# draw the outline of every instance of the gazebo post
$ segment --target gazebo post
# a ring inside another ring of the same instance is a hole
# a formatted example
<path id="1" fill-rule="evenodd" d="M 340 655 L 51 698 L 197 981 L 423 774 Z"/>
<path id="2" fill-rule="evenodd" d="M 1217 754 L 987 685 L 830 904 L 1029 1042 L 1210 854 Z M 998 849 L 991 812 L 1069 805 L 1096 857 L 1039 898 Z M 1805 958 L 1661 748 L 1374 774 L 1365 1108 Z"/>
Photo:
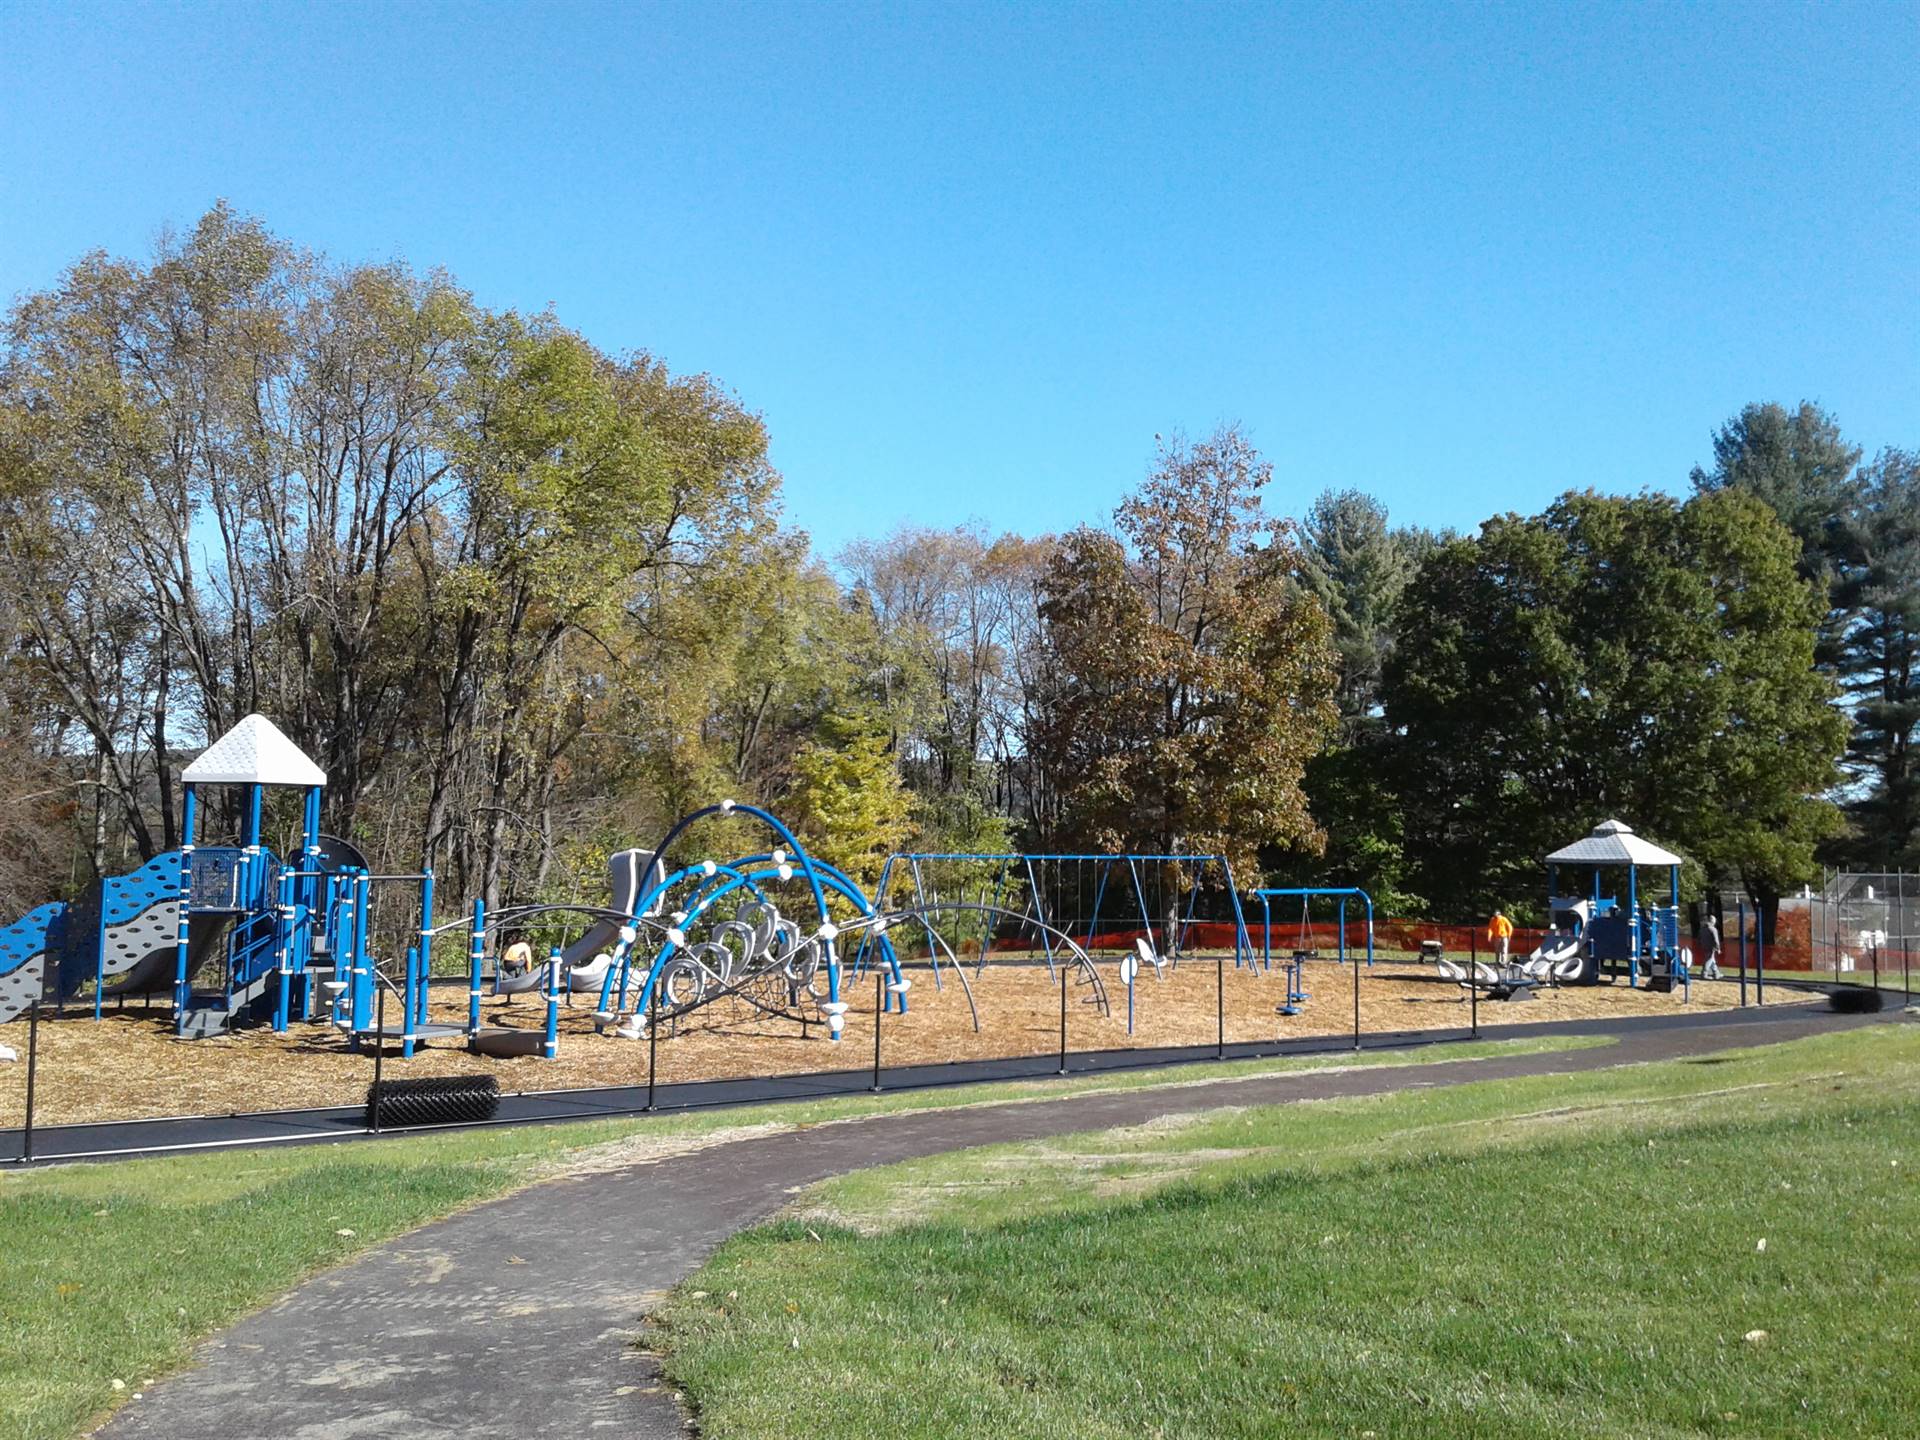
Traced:
<path id="1" fill-rule="evenodd" d="M 180 874 L 177 896 L 176 973 L 174 991 L 174 1014 L 176 1034 L 183 1034 L 190 995 L 189 968 L 191 903 L 197 792 L 193 782 L 183 781 L 183 804 L 181 826 Z"/>
<path id="2" fill-rule="evenodd" d="M 1641 940 L 1637 896 L 1637 866 L 1629 862 L 1629 988 L 1637 988 L 1638 962 Z"/>

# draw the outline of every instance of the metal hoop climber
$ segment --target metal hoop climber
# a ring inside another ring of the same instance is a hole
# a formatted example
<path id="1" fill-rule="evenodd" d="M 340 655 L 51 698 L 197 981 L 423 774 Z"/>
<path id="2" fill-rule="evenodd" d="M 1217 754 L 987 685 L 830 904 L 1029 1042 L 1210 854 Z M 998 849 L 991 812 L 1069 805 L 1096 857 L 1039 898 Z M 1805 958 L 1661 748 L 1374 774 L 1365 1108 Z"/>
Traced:
<path id="1" fill-rule="evenodd" d="M 723 997 L 734 996 L 767 1013 L 803 1022 L 824 1020 L 831 1038 L 840 1039 L 848 1007 L 842 998 L 842 965 L 838 942 L 844 933 L 872 932 L 891 980 L 887 990 L 904 1011 L 908 982 L 885 932 L 888 926 L 859 886 L 836 868 L 811 856 L 787 825 L 762 807 L 726 800 L 685 815 L 670 828 L 653 852 L 659 880 L 637 892 L 623 921 L 602 983 L 596 1021 L 626 1039 L 644 1036 L 650 1023 L 674 1019 Z M 772 832 L 773 849 L 725 862 L 708 859 L 668 870 L 670 849 L 693 824 L 713 816 L 748 818 Z M 813 913 L 805 920 L 780 909 L 778 887 L 797 878 L 805 883 L 800 905 Z M 832 900 L 840 901 L 842 920 L 836 921 Z"/>
<path id="2" fill-rule="evenodd" d="M 646 861 L 649 884 L 639 885 L 618 920 L 617 941 L 598 972 L 597 1028 L 633 1040 L 720 999 L 734 998 L 768 1015 L 801 1023 L 824 1023 L 831 1039 L 840 1040 L 849 1008 L 844 998 L 842 941 L 859 940 L 852 959 L 857 974 L 877 963 L 884 971 L 882 1006 L 906 1013 L 911 984 L 888 932 L 906 921 L 930 936 L 928 961 L 936 984 L 941 978 L 940 951 L 947 948 L 929 919 L 941 911 L 961 911 L 1035 923 L 1013 911 L 990 905 L 923 903 L 895 911 L 878 911 L 861 886 L 837 868 L 809 853 L 788 826 L 760 806 L 727 800 L 695 811 L 675 822 Z M 699 821 L 713 817 L 748 819 L 770 832 L 774 848 L 728 861 L 705 859 L 669 869 L 671 848 Z M 1071 936 L 1042 924 L 1105 1013 L 1110 1009 L 1098 969 Z M 949 948 L 947 968 L 963 988 L 976 1031 L 981 1027 L 969 980 Z"/>

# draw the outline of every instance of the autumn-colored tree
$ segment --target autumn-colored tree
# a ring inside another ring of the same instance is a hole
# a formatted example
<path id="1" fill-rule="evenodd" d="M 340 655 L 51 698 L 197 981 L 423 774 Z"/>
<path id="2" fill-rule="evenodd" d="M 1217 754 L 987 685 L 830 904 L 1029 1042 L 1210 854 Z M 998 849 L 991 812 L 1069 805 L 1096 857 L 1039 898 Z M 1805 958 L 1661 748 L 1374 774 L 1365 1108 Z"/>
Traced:
<path id="1" fill-rule="evenodd" d="M 1303 767 L 1333 734 L 1336 667 L 1325 611 L 1291 579 L 1297 559 L 1286 527 L 1263 514 L 1259 499 L 1272 471 L 1238 429 L 1228 427 L 1198 443 L 1164 442 L 1147 482 L 1118 508 L 1114 532 L 1079 529 L 1063 539 L 1043 580 L 1040 612 L 1054 669 L 1035 738 L 1062 796 L 1054 845 L 1100 849 L 1225 854 L 1241 875 L 1251 875 L 1263 846 L 1317 847 L 1322 840 L 1301 790 Z"/>
<path id="2" fill-rule="evenodd" d="M 838 867 L 869 891 L 876 882 L 888 855 L 901 848 L 912 833 L 912 798 L 902 783 L 885 732 L 857 718 L 833 718 L 824 725 L 822 737 L 804 745 L 793 760 L 793 782 L 786 798 L 788 812 L 809 852 Z"/>
<path id="3" fill-rule="evenodd" d="M 497 896 L 540 890 L 559 851 L 589 837 L 650 832 L 665 806 L 709 799 L 710 723 L 740 638 L 757 634 L 754 580 L 804 564 L 805 540 L 778 527 L 764 425 L 708 376 L 675 376 L 649 356 L 607 357 L 554 319 L 485 311 L 447 277 L 395 265 L 340 266 L 299 250 L 221 205 L 145 260 L 84 256 L 50 290 L 24 295 L 0 320 L 0 612 L 30 753 L 45 758 L 84 871 L 107 872 L 175 843 L 180 758 L 251 709 L 268 713 L 328 771 L 324 826 L 359 841 L 382 870 L 432 861 L 450 884 Z M 201 833 L 232 833 L 234 796 L 209 793 Z M 819 717 L 816 701 L 782 741 L 791 749 Z M 840 596 L 829 582 L 806 598 L 832 614 Z M 274 796 L 269 835 L 290 819 Z M 653 785 L 669 775 L 685 785 L 670 796 Z"/>

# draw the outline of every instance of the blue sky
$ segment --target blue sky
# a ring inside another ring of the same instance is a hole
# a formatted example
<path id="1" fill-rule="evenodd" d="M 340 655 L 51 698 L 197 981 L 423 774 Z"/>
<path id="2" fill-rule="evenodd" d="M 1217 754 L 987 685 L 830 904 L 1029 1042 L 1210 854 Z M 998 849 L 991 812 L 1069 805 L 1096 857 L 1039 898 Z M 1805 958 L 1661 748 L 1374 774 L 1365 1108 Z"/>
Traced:
<path id="1" fill-rule="evenodd" d="M 679 369 L 719 375 L 768 420 L 792 518 L 825 550 L 904 521 L 1038 531 L 1102 517 L 1146 469 L 1156 433 L 1240 420 L 1276 465 L 1275 507 L 1292 514 L 1328 485 L 1372 490 L 1404 521 L 1465 527 L 1500 509 L 1534 510 L 1566 487 L 1681 488 L 1715 426 L 1750 399 L 1820 400 L 1866 448 L 1920 445 L 1920 6 L 1193 5 L 51 6 L 0 1 L 0 294 L 39 288 L 87 248 L 141 254 L 164 223 L 185 226 L 218 197 L 335 257 L 445 266 L 489 305 L 553 309 L 607 349 L 648 348 Z"/>

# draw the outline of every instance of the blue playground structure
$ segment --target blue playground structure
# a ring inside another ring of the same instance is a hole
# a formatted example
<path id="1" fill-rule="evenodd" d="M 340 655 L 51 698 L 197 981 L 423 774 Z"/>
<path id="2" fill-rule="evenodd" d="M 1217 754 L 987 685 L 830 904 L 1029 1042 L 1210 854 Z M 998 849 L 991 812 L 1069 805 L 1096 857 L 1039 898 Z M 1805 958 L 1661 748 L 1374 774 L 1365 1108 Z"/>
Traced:
<path id="1" fill-rule="evenodd" d="M 270 1021 L 276 1030 L 323 1015 L 358 1036 L 372 1027 L 376 970 L 365 951 L 372 885 L 398 880 L 420 885 L 423 916 L 431 906 L 432 875 L 374 876 L 352 844 L 319 833 L 320 796 L 326 775 L 263 716 L 249 714 L 183 771 L 182 845 L 154 857 L 128 875 L 102 878 L 75 902 L 46 904 L 0 932 L 0 1022 L 13 1018 L 37 1000 L 67 1009 L 77 1003 L 99 1018 L 108 1000 L 170 996 L 176 1033 L 189 1038 L 216 1034 L 241 1021 Z M 246 787 L 244 828 L 238 844 L 196 844 L 199 791 L 214 784 Z M 302 829 L 297 856 L 282 859 L 262 842 L 263 792 L 279 785 L 303 790 Z M 423 922 L 420 952 L 409 964 L 424 976 L 428 927 Z"/>
<path id="2" fill-rule="evenodd" d="M 183 770 L 182 843 L 124 876 L 102 878 L 75 902 L 44 905 L 0 932 L 0 1024 L 39 1002 L 101 1018 L 108 1002 L 139 998 L 167 1003 L 176 1035 L 198 1039 L 244 1024 L 326 1024 L 356 1047 L 371 1041 L 410 1057 L 422 1042 L 449 1037 L 484 1055 L 555 1057 L 563 996 L 593 994 L 596 1029 L 626 1038 L 650 1036 L 723 997 L 841 1038 L 848 982 L 879 966 L 882 1011 L 907 1012 L 910 986 L 893 939 L 899 925 L 924 940 L 935 985 L 950 973 L 963 988 L 977 1031 L 981 1020 L 956 938 L 978 926 L 981 965 L 997 938 L 1043 956 L 1049 974 L 1110 1014 L 1105 983 L 1088 950 L 1125 948 L 1129 1029 L 1133 1024 L 1135 978 L 1144 963 L 1160 977 L 1190 948 L 1232 949 L 1236 967 L 1259 965 L 1227 861 L 1204 855 L 899 854 L 888 859 L 873 899 L 851 877 L 809 853 L 782 820 L 758 806 L 725 800 L 680 818 L 651 850 L 622 850 L 609 859 L 609 904 L 472 904 L 469 912 L 435 923 L 433 871 L 376 875 L 358 848 L 319 830 L 325 774 L 264 716 L 248 715 Z M 429 1010 L 434 938 L 465 931 L 466 1015 L 434 1019 Z M 702 820 L 762 829 L 768 848 L 729 860 L 670 858 Z M 243 823 L 236 843 L 205 844 L 198 836 L 206 790 L 241 786 Z M 407 915 L 404 954 L 379 964 L 369 945 L 376 899 L 398 889 Z M 267 790 L 299 790 L 299 839 L 284 857 L 263 840 Z M 488 995 L 539 997 L 546 1011 L 539 1028 L 484 1023 L 481 1004 Z M 944 893 L 928 869 L 954 861 L 979 878 L 978 893 Z M 888 886 L 911 880 L 912 898 L 889 907 Z M 1222 915 L 1199 914 L 1204 877 Z M 535 960 L 528 938 L 566 936 Z"/>
<path id="3" fill-rule="evenodd" d="M 1677 981 L 1690 995 L 1690 952 L 1682 943 L 1679 903 L 1679 872 L 1683 858 L 1641 837 L 1620 820 L 1607 820 L 1596 826 L 1589 835 L 1548 855 L 1550 932 L 1533 958 L 1554 962 L 1560 983 L 1592 985 L 1623 972 L 1630 987 L 1638 987 L 1644 977 L 1650 989 L 1671 990 Z M 1666 905 L 1643 902 L 1638 881 L 1640 867 L 1666 868 L 1670 894 Z M 1559 871 L 1563 865 L 1592 869 L 1591 895 L 1562 894 Z M 1627 872 L 1627 898 L 1623 908 L 1616 896 L 1603 894 L 1603 871 L 1622 868 Z"/>

